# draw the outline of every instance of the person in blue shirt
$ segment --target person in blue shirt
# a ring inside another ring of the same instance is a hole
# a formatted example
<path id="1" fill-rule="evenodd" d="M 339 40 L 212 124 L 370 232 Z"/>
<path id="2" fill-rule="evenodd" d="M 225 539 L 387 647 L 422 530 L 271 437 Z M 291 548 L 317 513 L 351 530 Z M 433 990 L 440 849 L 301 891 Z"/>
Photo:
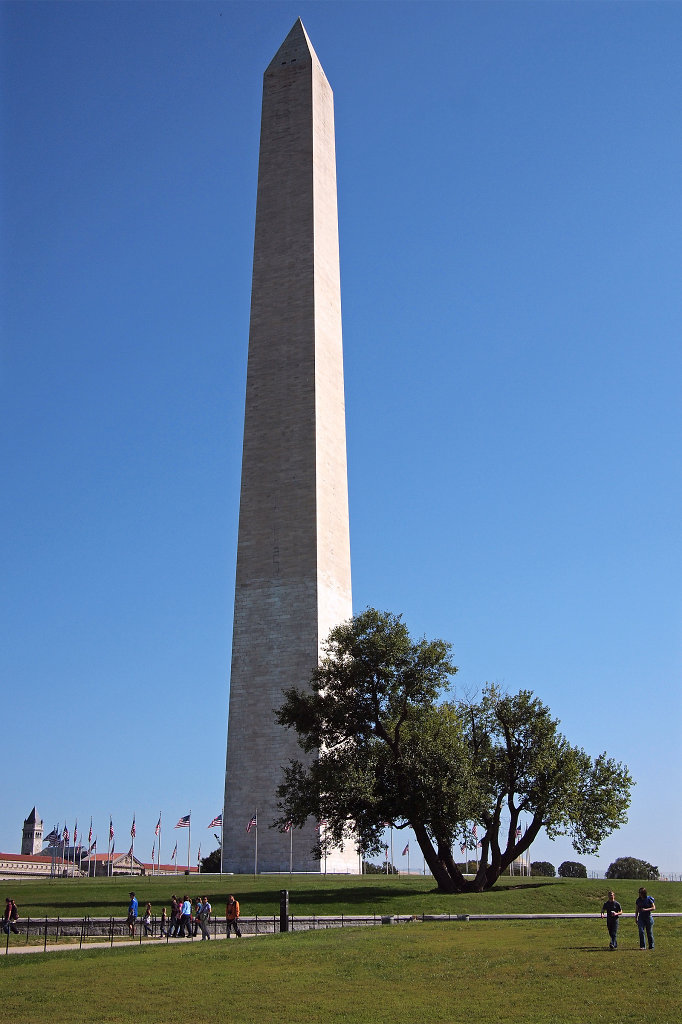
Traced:
<path id="1" fill-rule="evenodd" d="M 647 889 L 641 886 L 635 905 L 635 917 L 638 928 L 640 947 L 641 951 L 645 949 L 645 933 L 648 940 L 648 946 L 650 950 L 654 950 L 653 925 L 653 920 L 652 911 L 655 910 L 655 903 L 653 898 L 647 894 Z"/>
<path id="2" fill-rule="evenodd" d="M 131 937 L 134 937 L 135 924 L 137 920 L 138 912 L 138 901 L 133 891 L 129 892 L 130 902 L 128 908 L 128 912 L 127 923 Z"/>
<path id="3" fill-rule="evenodd" d="M 180 924 L 178 932 L 179 937 L 183 937 L 192 938 L 191 924 L 192 906 L 189 898 L 186 894 L 183 899 L 181 910 Z"/>

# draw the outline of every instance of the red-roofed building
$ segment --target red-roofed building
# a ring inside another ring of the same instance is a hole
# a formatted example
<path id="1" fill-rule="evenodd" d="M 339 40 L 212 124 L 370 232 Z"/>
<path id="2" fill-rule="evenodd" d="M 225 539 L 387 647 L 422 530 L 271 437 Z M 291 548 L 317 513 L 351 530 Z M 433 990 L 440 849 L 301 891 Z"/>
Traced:
<path id="1" fill-rule="evenodd" d="M 61 855 L 54 857 L 49 854 L 22 854 L 0 853 L 0 879 L 53 877 L 71 874 L 74 869 L 73 862 L 63 859 Z M 76 866 L 75 870 L 77 875 L 81 874 Z"/>

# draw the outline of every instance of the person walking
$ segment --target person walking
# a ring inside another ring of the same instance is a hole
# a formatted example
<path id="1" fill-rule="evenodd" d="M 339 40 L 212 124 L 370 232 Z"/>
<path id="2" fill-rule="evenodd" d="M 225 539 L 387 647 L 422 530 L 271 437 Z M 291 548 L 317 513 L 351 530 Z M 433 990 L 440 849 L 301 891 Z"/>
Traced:
<path id="1" fill-rule="evenodd" d="M 171 900 L 171 907 L 170 922 L 169 937 L 176 937 L 178 933 L 180 918 L 180 906 L 177 896 L 173 893 Z"/>
<path id="2" fill-rule="evenodd" d="M 6 935 L 11 932 L 15 934 L 19 934 L 17 923 L 19 915 L 17 907 L 13 899 L 6 897 L 6 904 L 3 916 L 3 930 Z"/>
<path id="3" fill-rule="evenodd" d="M 152 906 L 150 902 L 147 902 L 143 919 L 144 933 L 146 937 L 152 934 Z"/>
<path id="4" fill-rule="evenodd" d="M 130 936 L 134 938 L 134 930 L 138 915 L 138 901 L 134 892 L 129 892 L 130 900 L 128 907 L 127 925 L 128 925 Z"/>
<path id="5" fill-rule="evenodd" d="M 202 933 L 202 941 L 211 939 L 209 926 L 212 909 L 211 905 L 207 896 L 204 896 L 202 900 L 202 913 L 199 921 Z"/>
<path id="6" fill-rule="evenodd" d="M 192 914 L 192 906 L 188 895 L 185 895 L 180 909 L 181 913 L 178 933 L 179 937 L 183 937 L 192 938 L 191 920 Z"/>
<path id="7" fill-rule="evenodd" d="M 162 909 L 161 917 L 160 930 L 160 937 L 167 937 L 168 933 L 167 928 L 167 915 L 166 908 L 165 905 Z"/>
<path id="8" fill-rule="evenodd" d="M 202 897 L 198 896 L 195 900 L 194 906 L 193 925 L 193 932 L 192 930 L 193 937 L 197 937 L 197 935 L 200 925 L 201 916 L 203 912 L 203 906 Z"/>
<path id="9" fill-rule="evenodd" d="M 652 913 L 655 908 L 655 903 L 653 898 L 647 894 L 646 888 L 640 887 L 638 897 L 635 904 L 635 917 L 638 928 L 640 948 L 642 950 L 646 949 L 645 940 L 645 934 L 648 941 L 648 946 L 649 950 L 654 950 L 653 925 L 653 918 Z"/>
<path id="10" fill-rule="evenodd" d="M 622 907 L 615 899 L 615 892 L 609 891 L 607 900 L 603 905 L 601 913 L 602 920 L 606 913 L 607 927 L 610 939 L 609 949 L 614 950 L 618 947 L 617 940 L 619 921 L 622 911 Z"/>
<path id="11" fill-rule="evenodd" d="M 226 907 L 226 939 L 230 937 L 232 927 L 234 927 L 235 933 L 239 939 L 242 935 L 239 924 L 240 908 L 238 902 L 233 895 L 229 895 Z"/>

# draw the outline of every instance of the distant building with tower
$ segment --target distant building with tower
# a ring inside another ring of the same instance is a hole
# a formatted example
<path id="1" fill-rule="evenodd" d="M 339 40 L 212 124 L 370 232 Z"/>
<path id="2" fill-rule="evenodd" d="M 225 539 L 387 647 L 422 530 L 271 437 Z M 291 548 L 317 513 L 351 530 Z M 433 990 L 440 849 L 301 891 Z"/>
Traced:
<path id="1" fill-rule="evenodd" d="M 42 850 L 43 840 L 43 822 L 38 818 L 35 805 L 23 825 L 21 849 L 21 855 L 27 855 L 40 854 Z"/>

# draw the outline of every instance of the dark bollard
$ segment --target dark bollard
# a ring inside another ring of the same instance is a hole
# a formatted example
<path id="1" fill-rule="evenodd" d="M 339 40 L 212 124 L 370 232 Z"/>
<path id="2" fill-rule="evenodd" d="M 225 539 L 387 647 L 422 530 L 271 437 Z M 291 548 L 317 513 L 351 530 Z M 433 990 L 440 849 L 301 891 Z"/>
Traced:
<path id="1" fill-rule="evenodd" d="M 44 935 L 44 953 L 46 950 L 47 940 L 48 924 L 48 920 L 46 916 L 45 920 Z"/>
<path id="2" fill-rule="evenodd" d="M 286 889 L 280 891 L 280 933 L 289 931 L 289 893 Z"/>
<path id="3" fill-rule="evenodd" d="M 26 944 L 28 944 L 29 935 L 30 923 L 30 915 L 27 921 Z"/>
<path id="4" fill-rule="evenodd" d="M 55 938 L 55 945 L 58 941 L 59 925 L 60 921 L 60 917 L 58 916 L 56 925 Z"/>

